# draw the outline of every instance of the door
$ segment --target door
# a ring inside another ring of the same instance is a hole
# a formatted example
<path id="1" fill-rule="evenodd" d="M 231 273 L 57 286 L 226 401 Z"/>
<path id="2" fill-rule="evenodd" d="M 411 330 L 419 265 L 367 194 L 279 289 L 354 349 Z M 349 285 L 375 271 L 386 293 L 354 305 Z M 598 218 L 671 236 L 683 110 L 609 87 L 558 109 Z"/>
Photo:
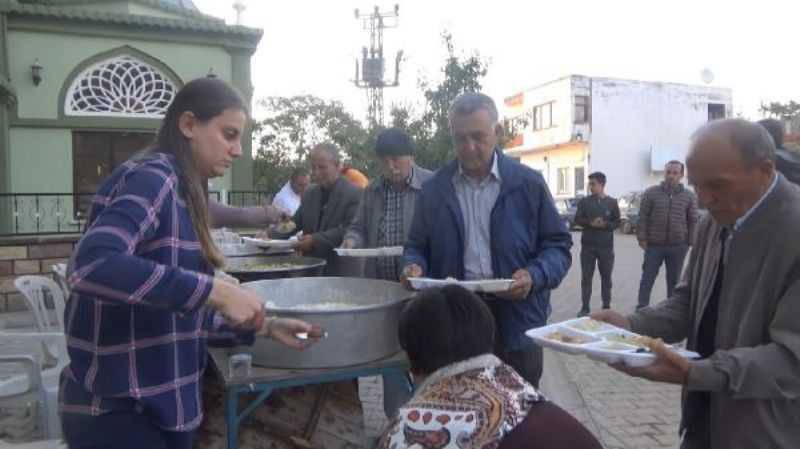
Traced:
<path id="1" fill-rule="evenodd" d="M 154 141 L 154 134 L 138 132 L 111 132 L 73 131 L 73 191 L 76 196 L 76 205 L 75 212 L 76 218 L 81 218 L 86 216 L 92 195 L 96 192 L 102 183 L 113 171 L 117 167 L 141 150 L 146 148 Z"/>

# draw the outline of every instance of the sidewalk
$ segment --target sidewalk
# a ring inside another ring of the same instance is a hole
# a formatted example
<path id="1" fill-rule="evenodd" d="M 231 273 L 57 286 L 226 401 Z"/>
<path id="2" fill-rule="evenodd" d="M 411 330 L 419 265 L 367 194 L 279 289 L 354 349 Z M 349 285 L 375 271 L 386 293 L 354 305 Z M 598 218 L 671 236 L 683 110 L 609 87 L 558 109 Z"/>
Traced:
<path id="1" fill-rule="evenodd" d="M 549 399 L 566 409 L 591 430 L 607 449 L 650 449 L 675 448 L 679 446 L 678 430 L 680 422 L 680 387 L 632 378 L 605 365 L 582 356 L 567 355 L 546 349 L 542 390 Z M 643 254 L 633 236 L 616 234 L 616 254 L 612 308 L 622 313 L 630 313 L 636 306 Z M 575 233 L 572 268 L 562 284 L 552 295 L 553 313 L 549 322 L 556 322 L 575 317 L 580 307 L 580 268 L 578 262 L 580 251 L 580 233 Z M 652 302 L 660 301 L 666 296 L 663 269 L 653 289 Z M 594 310 L 601 304 L 599 278 L 599 273 L 595 273 L 592 303 Z"/>

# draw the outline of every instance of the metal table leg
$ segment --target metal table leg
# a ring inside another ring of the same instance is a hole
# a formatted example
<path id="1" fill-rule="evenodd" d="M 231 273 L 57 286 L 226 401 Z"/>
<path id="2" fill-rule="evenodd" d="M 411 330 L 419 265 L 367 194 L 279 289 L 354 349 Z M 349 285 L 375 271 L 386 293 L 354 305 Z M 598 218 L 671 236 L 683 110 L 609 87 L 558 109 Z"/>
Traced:
<path id="1" fill-rule="evenodd" d="M 226 405 L 227 445 L 228 449 L 238 449 L 238 437 L 239 427 L 242 421 L 268 398 L 274 389 L 268 384 L 262 384 L 254 385 L 252 384 L 248 387 L 243 387 L 237 386 L 226 389 Z M 238 409 L 239 398 L 242 393 L 248 393 L 260 390 L 259 396 L 255 399 L 239 414 Z"/>

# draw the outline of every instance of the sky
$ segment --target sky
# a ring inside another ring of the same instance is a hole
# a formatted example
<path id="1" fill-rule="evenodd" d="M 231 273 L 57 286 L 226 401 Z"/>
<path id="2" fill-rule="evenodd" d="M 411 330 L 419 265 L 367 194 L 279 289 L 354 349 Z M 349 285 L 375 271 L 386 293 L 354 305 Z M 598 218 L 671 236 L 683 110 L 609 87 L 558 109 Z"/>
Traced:
<path id="1" fill-rule="evenodd" d="M 500 0 L 477 2 L 462 0 L 400 0 L 398 26 L 384 31 L 384 49 L 388 64 L 387 75 L 393 78 L 394 54 L 401 48 L 404 52 L 399 87 L 384 90 L 386 109 L 393 103 L 420 104 L 419 78 L 435 82 L 441 79 L 440 69 L 446 53 L 440 35 L 446 30 L 452 33 L 457 51 L 466 54 L 477 52 L 490 63 L 483 90 L 497 101 L 538 84 L 572 74 L 703 85 L 700 72 L 707 67 L 714 75 L 712 86 L 732 88 L 735 113 L 751 119 L 761 118 L 758 108 L 762 102 L 800 100 L 800 63 L 796 51 L 800 2 L 793 0 L 726 1 L 708 0 Z M 353 10 L 370 11 L 377 5 L 384 11 L 392 11 L 395 2 L 339 0 L 302 0 L 288 1 L 246 0 L 241 25 L 263 29 L 264 35 L 252 60 L 252 76 L 256 98 L 309 94 L 341 102 L 361 120 L 366 116 L 366 93 L 353 85 L 355 60 L 369 40 Z M 200 10 L 235 24 L 236 14 L 230 0 L 193 0 Z"/>

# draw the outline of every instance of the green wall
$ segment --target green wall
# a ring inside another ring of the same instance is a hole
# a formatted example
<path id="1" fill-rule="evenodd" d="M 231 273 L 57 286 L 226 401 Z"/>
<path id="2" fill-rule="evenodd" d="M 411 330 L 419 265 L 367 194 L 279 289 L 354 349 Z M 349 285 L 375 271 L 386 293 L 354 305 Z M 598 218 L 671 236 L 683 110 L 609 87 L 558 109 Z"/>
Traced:
<path id="1" fill-rule="evenodd" d="M 19 118 L 56 119 L 62 107 L 58 103 L 58 99 L 67 77 L 74 68 L 83 61 L 96 55 L 127 45 L 145 53 L 167 65 L 180 77 L 183 82 L 206 75 L 211 67 L 220 79 L 231 81 L 231 56 L 222 48 L 177 43 L 141 41 L 46 33 L 39 33 L 16 30 L 9 30 L 8 37 L 10 75 L 19 96 L 18 114 Z M 43 80 L 38 87 L 31 82 L 30 67 L 37 58 L 43 67 Z"/>
<path id="2" fill-rule="evenodd" d="M 15 193 L 40 193 L 72 192 L 72 139 L 70 130 L 64 129 L 18 128 L 12 128 L 10 132 L 10 142 L 12 151 L 10 155 L 11 181 Z"/>
<path id="3" fill-rule="evenodd" d="M 10 149 L 12 192 L 72 192 L 72 129 L 93 129 L 99 126 L 71 126 L 59 118 L 63 108 L 59 103 L 61 91 L 66 88 L 67 77 L 79 64 L 96 55 L 127 45 L 156 59 L 167 66 L 184 82 L 207 75 L 210 66 L 221 79 L 231 82 L 232 64 L 231 57 L 224 49 L 197 45 L 102 38 L 14 30 L 9 32 L 9 62 L 11 77 L 19 96 L 16 121 L 12 119 Z M 252 176 L 247 170 L 252 165 L 238 163 L 237 177 L 242 176 L 244 181 L 237 183 L 239 189 L 250 189 Z M 35 87 L 30 78 L 30 66 L 37 57 L 43 67 L 43 81 Z M 214 190 L 232 190 L 232 177 L 230 171 L 223 177 L 212 181 Z M 129 130 L 143 129 L 152 130 L 152 127 L 131 119 Z M 125 126 L 126 119 L 116 119 L 117 124 Z M 35 122 L 36 127 L 31 126 L 30 121 Z M 41 159 L 46 154 L 46 160 Z"/>

